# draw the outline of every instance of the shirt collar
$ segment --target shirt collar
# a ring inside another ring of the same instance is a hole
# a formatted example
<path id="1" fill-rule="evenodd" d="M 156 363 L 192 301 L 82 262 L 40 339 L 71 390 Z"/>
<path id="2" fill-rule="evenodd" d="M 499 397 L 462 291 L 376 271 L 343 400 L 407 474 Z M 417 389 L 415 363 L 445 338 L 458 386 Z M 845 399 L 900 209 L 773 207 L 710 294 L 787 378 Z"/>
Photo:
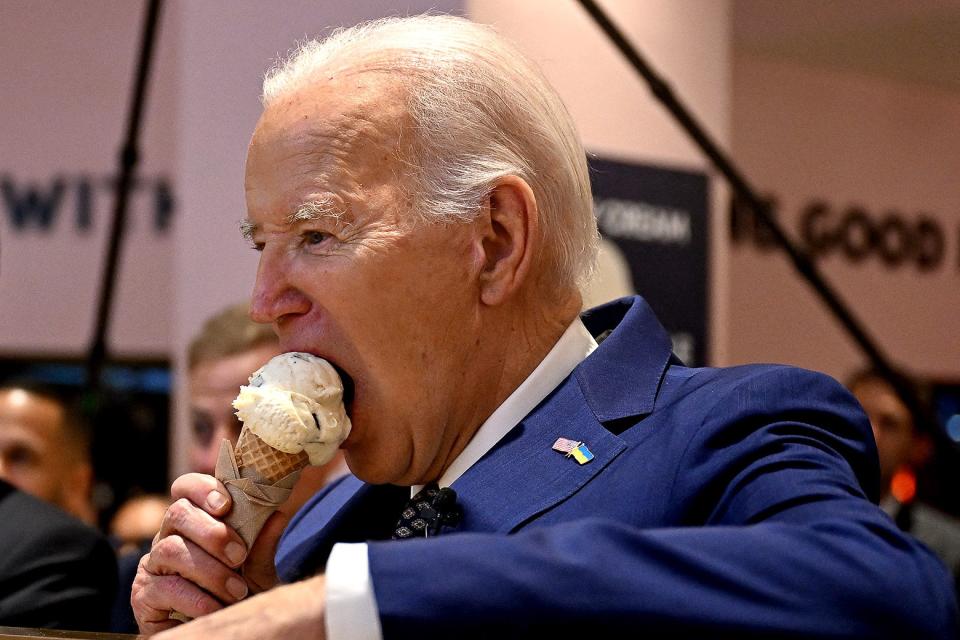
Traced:
<path id="1" fill-rule="evenodd" d="M 464 449 L 440 477 L 437 484 L 442 487 L 449 486 L 471 467 L 557 387 L 598 345 L 579 318 L 575 318 L 546 356 L 534 370 L 517 388 L 484 422 Z M 413 485 L 411 489 L 411 498 L 422 489 L 424 485 Z"/>

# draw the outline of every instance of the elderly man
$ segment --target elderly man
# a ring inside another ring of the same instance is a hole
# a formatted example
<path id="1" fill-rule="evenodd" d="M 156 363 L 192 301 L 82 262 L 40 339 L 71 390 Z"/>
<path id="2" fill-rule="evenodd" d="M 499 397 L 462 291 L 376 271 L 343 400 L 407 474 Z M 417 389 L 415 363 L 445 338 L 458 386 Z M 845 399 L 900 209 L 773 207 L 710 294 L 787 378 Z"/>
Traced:
<path id="1" fill-rule="evenodd" d="M 540 635 L 865 636 L 950 636 L 956 631 L 953 597 L 946 571 L 928 551 L 906 538 L 868 499 L 878 494 L 876 455 L 863 414 L 841 386 L 821 375 L 789 368 L 688 369 L 671 356 L 669 338 L 641 298 L 626 299 L 579 316 L 581 284 L 589 273 L 597 240 L 584 153 L 561 101 L 533 65 L 490 30 L 461 19 L 436 16 L 374 22 L 305 46 L 265 81 L 263 112 L 246 158 L 247 234 L 261 255 L 251 310 L 254 319 L 274 324 L 284 350 L 306 350 L 331 360 L 347 377 L 353 430 L 342 446 L 353 473 L 309 501 L 290 523 L 272 561 L 283 519 L 274 518 L 248 552 L 219 518 L 230 508 L 223 486 L 208 476 L 187 475 L 174 482 L 175 503 L 137 577 L 132 601 L 144 633 L 177 626 L 170 616 L 201 618 L 171 631 L 170 637 L 534 637 Z"/>

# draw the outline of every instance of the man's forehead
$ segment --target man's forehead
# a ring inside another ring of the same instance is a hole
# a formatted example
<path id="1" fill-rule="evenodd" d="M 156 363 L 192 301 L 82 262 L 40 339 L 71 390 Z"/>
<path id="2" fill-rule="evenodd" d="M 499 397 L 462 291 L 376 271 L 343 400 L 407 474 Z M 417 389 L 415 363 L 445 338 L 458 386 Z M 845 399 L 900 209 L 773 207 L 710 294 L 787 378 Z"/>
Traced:
<path id="1" fill-rule="evenodd" d="M 0 447 L 26 446 L 35 449 L 43 449 L 48 444 L 53 444 L 63 435 L 59 423 L 52 423 L 47 420 L 40 421 L 25 419 L 21 416 L 0 415 Z"/>
<path id="2" fill-rule="evenodd" d="M 26 389 L 15 388 L 0 390 L 0 415 L 7 417 L 23 418 L 24 416 L 50 418 L 54 421 L 58 421 L 63 412 L 62 407 L 54 400 Z"/>
<path id="3" fill-rule="evenodd" d="M 405 91 L 399 83 L 380 73 L 365 72 L 343 73 L 327 77 L 318 71 L 317 78 L 308 85 L 274 101 L 266 107 L 258 123 L 254 138 L 260 135 L 275 136 L 294 146 L 305 144 L 329 145 L 335 148 L 351 147 L 359 142 L 394 147 L 398 144 L 400 131 L 408 118 Z"/>
<path id="4" fill-rule="evenodd" d="M 407 122 L 404 107 L 399 106 L 395 91 L 361 91 L 359 95 L 341 95 L 351 84 L 340 82 L 326 87 L 303 90 L 268 107 L 263 115 L 252 140 L 247 165 L 247 191 L 251 217 L 256 218 L 268 212 L 275 222 L 290 226 L 306 221 L 325 219 L 346 223 L 350 221 L 352 203 L 361 199 L 366 186 L 398 180 L 398 158 Z M 241 222 L 241 232 L 248 237 L 259 228 L 256 219 Z M 277 173 L 296 181 L 298 193 L 293 193 L 288 180 L 276 181 Z M 264 173 L 274 177 L 264 181 Z"/>

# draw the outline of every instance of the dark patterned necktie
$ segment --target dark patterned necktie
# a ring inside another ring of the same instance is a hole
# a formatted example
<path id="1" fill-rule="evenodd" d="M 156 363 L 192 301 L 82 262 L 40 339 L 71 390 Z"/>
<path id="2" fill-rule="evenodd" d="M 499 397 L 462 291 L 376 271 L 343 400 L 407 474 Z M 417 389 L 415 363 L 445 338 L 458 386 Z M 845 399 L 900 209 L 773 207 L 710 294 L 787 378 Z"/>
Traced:
<path id="1" fill-rule="evenodd" d="M 461 506 L 456 504 L 456 492 L 449 488 L 440 489 L 435 482 L 427 485 L 412 498 L 407 503 L 402 511 L 392 538 L 398 540 L 434 537 L 439 535 L 442 526 L 456 526 L 459 522 L 462 512 Z"/>

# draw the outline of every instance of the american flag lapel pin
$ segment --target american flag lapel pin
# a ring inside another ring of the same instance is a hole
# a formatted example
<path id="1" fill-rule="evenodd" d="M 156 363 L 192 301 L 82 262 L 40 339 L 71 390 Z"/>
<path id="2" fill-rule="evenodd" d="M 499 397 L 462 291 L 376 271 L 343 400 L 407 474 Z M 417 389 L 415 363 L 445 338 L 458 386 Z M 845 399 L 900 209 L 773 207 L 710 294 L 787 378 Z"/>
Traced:
<path id="1" fill-rule="evenodd" d="M 561 437 L 556 440 L 552 446 L 552 449 L 565 454 L 565 457 L 573 457 L 581 466 L 593 460 L 594 456 L 585 443 L 581 441 L 576 441 Z"/>

